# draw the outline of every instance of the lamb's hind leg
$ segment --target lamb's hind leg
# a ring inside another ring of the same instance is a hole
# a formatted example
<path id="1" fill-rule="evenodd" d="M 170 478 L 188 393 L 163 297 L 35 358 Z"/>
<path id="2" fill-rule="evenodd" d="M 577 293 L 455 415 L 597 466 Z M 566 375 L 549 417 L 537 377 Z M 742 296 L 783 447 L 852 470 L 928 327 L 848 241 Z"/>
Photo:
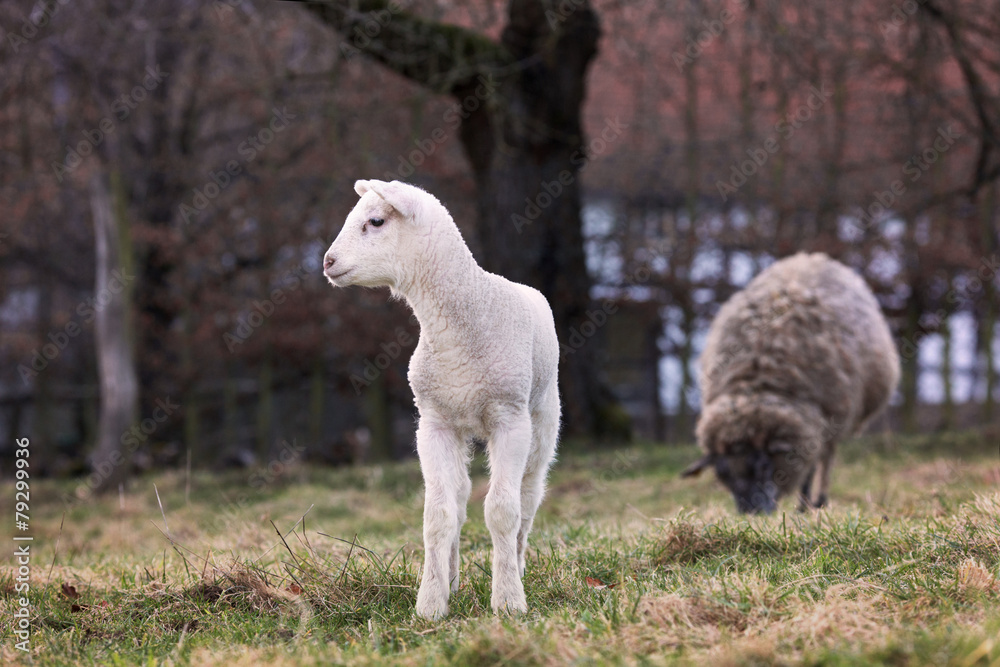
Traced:
<path id="1" fill-rule="evenodd" d="M 492 592 L 491 605 L 495 612 L 524 612 L 528 609 L 519 570 L 517 537 L 521 524 L 521 489 L 530 451 L 532 434 L 531 421 L 526 409 L 522 413 L 512 414 L 502 421 L 490 439 L 488 445 L 490 469 L 490 488 L 485 501 L 485 520 L 492 537 L 493 545 Z"/>
<path id="2" fill-rule="evenodd" d="M 528 537 L 532 527 L 534 517 L 545 493 L 545 484 L 548 470 L 555 456 L 560 416 L 560 406 L 557 388 L 553 385 L 537 411 L 532 414 L 532 449 L 529 455 L 521 490 L 521 521 L 517 539 L 519 574 L 523 578 L 525 571 L 525 561 Z"/>
<path id="3" fill-rule="evenodd" d="M 421 617 L 435 619 L 447 615 L 450 583 L 457 572 L 457 550 L 460 521 L 464 514 L 464 505 L 460 511 L 459 503 L 468 484 L 467 455 L 464 443 L 450 429 L 422 416 L 417 432 L 417 449 L 425 484 L 423 533 L 424 541 L 424 561 L 423 574 L 417 597 L 416 612 Z"/>

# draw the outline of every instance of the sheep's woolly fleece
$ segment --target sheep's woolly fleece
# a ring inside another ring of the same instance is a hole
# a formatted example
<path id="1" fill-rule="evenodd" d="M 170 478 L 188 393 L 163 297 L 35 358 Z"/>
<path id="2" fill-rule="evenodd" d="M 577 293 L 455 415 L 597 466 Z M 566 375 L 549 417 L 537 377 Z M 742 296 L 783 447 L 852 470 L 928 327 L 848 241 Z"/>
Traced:
<path id="1" fill-rule="evenodd" d="M 886 406 L 899 379 L 899 359 L 894 342 L 874 295 L 859 275 L 825 255 L 800 253 L 773 264 L 722 306 L 710 329 L 701 361 L 700 377 L 704 409 L 696 431 L 699 444 L 708 453 L 722 454 L 737 443 L 749 443 L 759 449 L 776 440 L 796 444 L 801 464 L 780 485 L 782 494 L 798 487 L 817 460 L 828 453 L 837 440 L 857 432 Z"/>

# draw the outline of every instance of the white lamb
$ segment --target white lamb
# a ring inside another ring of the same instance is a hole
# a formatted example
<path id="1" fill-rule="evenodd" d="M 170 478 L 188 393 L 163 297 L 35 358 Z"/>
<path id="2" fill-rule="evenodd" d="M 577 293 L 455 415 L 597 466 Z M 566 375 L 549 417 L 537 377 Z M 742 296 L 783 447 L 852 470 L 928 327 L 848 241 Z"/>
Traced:
<path id="1" fill-rule="evenodd" d="M 491 480 L 485 503 L 485 519 L 493 541 L 492 608 L 498 612 L 526 612 L 527 606 L 522 580 L 528 534 L 544 492 L 546 474 L 555 454 L 560 415 L 557 379 L 559 349 L 551 310 L 542 293 L 479 268 L 448 211 L 432 194 L 398 181 L 358 180 L 354 188 L 361 198 L 325 256 L 324 272 L 334 286 L 390 287 L 394 295 L 404 297 L 420 322 L 421 334 L 409 366 L 409 380 L 419 412 L 417 450 L 425 485 L 424 524 L 425 562 L 415 610 L 420 617 L 435 619 L 447 615 L 449 593 L 459 588 L 459 538 L 471 486 L 468 470 L 473 438 L 486 440 Z"/>

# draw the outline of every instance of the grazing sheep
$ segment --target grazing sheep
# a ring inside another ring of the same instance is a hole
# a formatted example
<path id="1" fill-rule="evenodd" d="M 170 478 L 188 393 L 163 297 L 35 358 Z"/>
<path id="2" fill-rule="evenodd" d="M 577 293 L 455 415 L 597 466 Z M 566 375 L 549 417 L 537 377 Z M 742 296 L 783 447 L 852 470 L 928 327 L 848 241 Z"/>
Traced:
<path id="1" fill-rule="evenodd" d="M 697 440 L 705 455 L 681 474 L 685 477 L 695 475 L 711 464 L 719 480 L 732 491 L 740 512 L 773 512 L 780 497 L 801 489 L 800 509 L 826 505 L 831 465 L 836 442 L 857 432 L 886 406 L 899 379 L 899 359 L 893 340 L 877 301 L 859 275 L 823 254 L 799 254 L 776 262 L 723 305 L 710 328 L 701 361 L 702 413 L 696 430 Z M 819 469 L 819 495 L 814 503 L 811 497 L 812 478 Z"/>
<path id="2" fill-rule="evenodd" d="M 421 334 L 409 366 L 409 379 L 418 409 L 417 450 L 425 483 L 424 524 L 425 562 L 415 610 L 420 617 L 435 619 L 447 615 L 449 593 L 459 587 L 459 538 L 471 486 L 468 470 L 472 439 L 486 440 L 490 469 L 490 488 L 485 500 L 485 519 L 493 541 L 492 607 L 495 611 L 522 612 L 528 610 L 522 581 L 528 533 L 544 493 L 546 474 L 555 454 L 560 415 L 557 376 L 559 350 L 551 308 L 540 292 L 487 272 L 478 266 L 446 208 L 431 194 L 404 182 L 357 181 L 354 188 L 361 198 L 325 256 L 324 272 L 334 286 L 386 286 L 407 301 L 419 321 Z"/>

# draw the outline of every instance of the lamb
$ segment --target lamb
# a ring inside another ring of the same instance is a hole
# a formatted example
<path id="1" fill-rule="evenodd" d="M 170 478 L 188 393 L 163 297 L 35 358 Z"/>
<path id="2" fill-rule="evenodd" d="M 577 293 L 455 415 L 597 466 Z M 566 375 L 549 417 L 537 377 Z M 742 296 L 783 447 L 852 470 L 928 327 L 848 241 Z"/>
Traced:
<path id="1" fill-rule="evenodd" d="M 414 186 L 397 181 L 358 180 L 354 188 L 361 198 L 324 257 L 324 273 L 334 286 L 388 286 L 396 297 L 404 298 L 418 319 L 421 333 L 409 366 L 409 379 L 419 414 L 417 450 L 425 486 L 423 530 L 425 552 L 422 578 L 416 602 L 416 615 L 433 620 L 447 615 L 449 594 L 459 588 L 459 538 L 471 487 L 468 469 L 473 439 L 485 441 L 490 467 L 490 488 L 485 500 L 485 520 L 493 541 L 492 607 L 495 612 L 515 613 L 528 611 L 523 584 L 527 539 L 544 492 L 548 468 L 554 459 L 560 420 L 560 403 L 556 381 L 559 350 L 551 307 L 539 291 L 484 271 L 475 261 L 448 211 L 434 196 Z"/>
<path id="2" fill-rule="evenodd" d="M 723 305 L 710 328 L 700 363 L 703 410 L 696 428 L 696 438 L 705 455 L 681 474 L 690 477 L 712 464 L 719 480 L 732 492 L 740 513 L 774 512 L 779 498 L 800 488 L 800 511 L 827 504 L 830 470 L 837 441 L 858 432 L 885 408 L 899 380 L 899 359 L 893 339 L 876 299 L 859 275 L 824 254 L 799 254 L 776 262 Z M 814 502 L 811 496 L 812 480 L 818 468 L 819 494 Z"/>

